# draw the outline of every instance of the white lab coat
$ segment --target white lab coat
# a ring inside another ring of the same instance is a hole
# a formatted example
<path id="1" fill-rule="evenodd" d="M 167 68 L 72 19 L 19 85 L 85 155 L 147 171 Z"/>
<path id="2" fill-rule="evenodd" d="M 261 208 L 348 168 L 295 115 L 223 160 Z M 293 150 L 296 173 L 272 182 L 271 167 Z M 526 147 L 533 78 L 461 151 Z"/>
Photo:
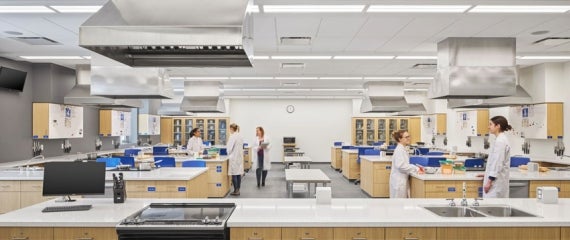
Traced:
<path id="1" fill-rule="evenodd" d="M 483 192 L 483 198 L 509 198 L 509 183 L 510 175 L 509 177 L 510 165 L 510 145 L 506 136 L 504 133 L 500 133 L 497 137 L 493 145 L 492 145 L 488 156 L 485 174 L 483 182 L 483 186 L 485 186 L 489 180 L 490 182 L 489 175 L 496 178 L 491 187 L 488 193 Z"/>
<path id="2" fill-rule="evenodd" d="M 204 149 L 204 147 L 202 139 L 198 137 L 192 136 L 188 141 L 187 146 L 187 150 L 193 153 L 197 152 L 202 153 Z"/>
<path id="3" fill-rule="evenodd" d="M 409 155 L 406 149 L 402 144 L 398 144 L 394 151 L 392 158 L 392 162 L 389 186 L 390 184 L 390 198 L 409 198 L 409 185 L 408 181 L 409 177 L 409 174 L 413 172 L 417 172 L 419 168 L 409 163 Z"/>
<path id="4" fill-rule="evenodd" d="M 264 150 L 263 170 L 270 170 L 271 168 L 270 154 L 271 144 L 270 138 L 266 133 L 264 136 L 264 142 L 266 142 L 270 143 Z M 257 169 L 257 159 L 258 159 L 257 155 L 258 149 L 262 148 L 261 147 L 259 143 L 259 139 L 256 135 L 256 138 L 252 148 L 252 159 L 252 167 L 253 169 Z"/>
<path id="5" fill-rule="evenodd" d="M 228 175 L 244 175 L 243 152 L 243 140 L 242 135 L 237 132 L 235 132 L 230 135 L 227 145 L 227 152 L 229 156 L 229 166 Z"/>

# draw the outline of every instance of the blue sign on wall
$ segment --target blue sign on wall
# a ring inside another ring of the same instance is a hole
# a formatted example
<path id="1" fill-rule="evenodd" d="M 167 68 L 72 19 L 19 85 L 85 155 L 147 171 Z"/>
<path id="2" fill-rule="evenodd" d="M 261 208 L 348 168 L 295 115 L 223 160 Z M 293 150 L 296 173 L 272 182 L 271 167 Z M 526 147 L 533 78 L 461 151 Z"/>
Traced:
<path id="1" fill-rule="evenodd" d="M 454 187 L 448 187 L 448 192 L 455 192 L 456 190 L 456 188 Z"/>
<path id="2" fill-rule="evenodd" d="M 186 187 L 178 187 L 178 192 L 185 192 L 186 191 Z"/>
<path id="3" fill-rule="evenodd" d="M 156 187 L 152 186 L 148 186 L 150 187 L 147 187 L 147 191 L 150 192 L 155 192 L 156 191 Z"/>

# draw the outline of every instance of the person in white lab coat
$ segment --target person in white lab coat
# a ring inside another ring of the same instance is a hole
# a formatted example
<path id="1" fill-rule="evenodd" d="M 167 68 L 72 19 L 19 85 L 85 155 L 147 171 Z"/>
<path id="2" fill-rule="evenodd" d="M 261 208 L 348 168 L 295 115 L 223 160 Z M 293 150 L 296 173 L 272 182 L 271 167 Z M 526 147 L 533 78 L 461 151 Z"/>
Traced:
<path id="1" fill-rule="evenodd" d="M 243 139 L 239 131 L 239 126 L 233 122 L 229 127 L 230 129 L 230 136 L 227 145 L 227 152 L 229 156 L 229 168 L 228 173 L 232 178 L 232 183 L 234 187 L 234 191 L 230 194 L 236 196 L 240 195 L 241 178 L 244 173 L 243 154 Z"/>
<path id="2" fill-rule="evenodd" d="M 256 171 L 257 187 L 265 186 L 265 180 L 269 171 L 271 167 L 270 157 L 270 153 L 269 151 L 271 147 L 269 135 L 265 134 L 264 130 L 260 125 L 256 129 L 256 139 L 252 148 L 253 152 L 252 157 L 253 167 Z"/>
<path id="3" fill-rule="evenodd" d="M 398 144 L 394 151 L 392 158 L 392 165 L 391 169 L 389 187 L 390 185 L 390 198 L 409 198 L 409 174 L 414 172 L 423 173 L 424 169 L 421 167 L 410 164 L 409 159 L 409 154 L 406 148 L 410 143 L 411 140 L 409 132 L 405 130 L 397 130 L 392 135 L 393 138 Z"/>
<path id="4" fill-rule="evenodd" d="M 199 128 L 195 128 L 190 131 L 191 138 L 188 139 L 187 147 L 187 151 L 191 153 L 198 153 L 202 154 L 204 149 L 204 146 L 203 141 L 201 137 L 201 132 Z"/>
<path id="5" fill-rule="evenodd" d="M 512 129 L 505 117 L 501 116 L 495 116 L 489 120 L 489 132 L 496 136 L 495 143 L 491 146 L 487 160 L 485 174 L 480 174 L 479 177 L 484 177 L 483 182 L 483 198 L 509 198 L 510 160 L 510 144 L 504 132 Z"/>

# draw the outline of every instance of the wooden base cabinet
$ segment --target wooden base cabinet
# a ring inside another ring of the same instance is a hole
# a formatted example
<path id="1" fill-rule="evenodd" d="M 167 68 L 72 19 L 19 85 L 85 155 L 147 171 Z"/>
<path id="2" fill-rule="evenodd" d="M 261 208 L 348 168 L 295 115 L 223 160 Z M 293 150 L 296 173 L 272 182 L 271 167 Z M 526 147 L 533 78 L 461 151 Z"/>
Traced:
<path id="1" fill-rule="evenodd" d="M 535 198 L 536 196 L 536 188 L 542 186 L 548 186 L 557 187 L 559 190 L 559 197 L 562 198 L 570 198 L 570 181 L 530 181 L 529 188 L 529 198 Z"/>
<path id="2" fill-rule="evenodd" d="M 542 228 L 528 227 L 511 227 L 509 228 L 437 228 L 437 236 L 438 240 L 455 240 L 459 239 L 466 240 L 494 240 L 492 239 L 501 240 L 553 240 L 560 239 L 560 228 L 556 227 L 546 227 Z"/>
<path id="3" fill-rule="evenodd" d="M 462 188 L 463 182 L 466 182 L 467 198 L 473 198 L 478 197 L 479 190 L 482 186 L 482 181 L 426 181 L 411 177 L 410 185 L 411 189 L 411 198 L 462 198 Z"/>
<path id="4" fill-rule="evenodd" d="M 384 228 L 334 228 L 334 240 L 384 240 Z"/>
<path id="5" fill-rule="evenodd" d="M 561 240 L 570 240 L 570 227 L 562 227 L 561 230 Z"/>
<path id="6" fill-rule="evenodd" d="M 54 238 L 53 232 L 53 228 L 47 228 L 27 227 L 23 228 L 15 227 L 9 228 L 0 228 L 0 239 L 15 240 L 53 240 Z"/>
<path id="7" fill-rule="evenodd" d="M 437 233 L 436 228 L 385 228 L 385 239 L 388 240 L 436 240 Z M 457 238 L 460 239 L 462 238 Z"/>
<path id="8" fill-rule="evenodd" d="M 154 181 L 144 180 L 138 181 L 132 180 L 126 182 L 127 198 L 207 198 L 209 193 L 207 186 L 208 174 L 204 173 L 191 180 L 187 181 L 179 180 L 181 181 Z"/>
<path id="9" fill-rule="evenodd" d="M 230 239 L 233 240 L 281 240 L 282 233 L 281 228 L 230 228 Z"/>
<path id="10" fill-rule="evenodd" d="M 20 181 L 0 181 L 0 199 L 2 202 L 0 205 L 0 213 L 5 213 L 10 211 L 15 210 L 20 208 Z"/>
<path id="11" fill-rule="evenodd" d="M 54 228 L 53 235 L 53 239 L 62 240 L 100 240 L 117 239 L 118 237 L 115 228 Z"/>
<path id="12" fill-rule="evenodd" d="M 282 240 L 328 240 L 333 239 L 333 228 L 282 228 Z"/>
<path id="13" fill-rule="evenodd" d="M 374 162 L 365 160 L 361 160 L 361 181 L 360 185 L 362 190 L 372 197 L 389 197 L 389 182 L 391 167 L 391 162 Z"/>
<path id="14" fill-rule="evenodd" d="M 208 172 L 207 171 L 208 177 L 208 185 L 209 193 L 208 197 L 225 197 L 229 193 L 230 189 L 230 178 L 228 174 L 228 167 L 229 160 L 221 162 L 207 162 Z"/>
<path id="15" fill-rule="evenodd" d="M 343 176 L 350 180 L 359 178 L 360 176 L 360 166 L 357 162 L 357 159 L 358 155 L 356 152 L 352 153 L 346 152 L 342 152 L 342 172 Z"/>
<path id="16" fill-rule="evenodd" d="M 336 170 L 337 170 L 341 169 L 342 165 L 342 154 L 341 150 L 343 150 L 339 147 L 331 147 L 331 167 Z"/>

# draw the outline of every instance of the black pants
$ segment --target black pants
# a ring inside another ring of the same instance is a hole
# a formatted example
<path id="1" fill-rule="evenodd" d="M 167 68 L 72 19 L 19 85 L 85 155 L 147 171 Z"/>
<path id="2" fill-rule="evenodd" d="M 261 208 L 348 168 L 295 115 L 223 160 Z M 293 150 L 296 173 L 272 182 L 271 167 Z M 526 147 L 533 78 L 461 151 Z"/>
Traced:
<path id="1" fill-rule="evenodd" d="M 234 192 L 240 189 L 241 185 L 241 175 L 232 175 L 232 183 L 234 187 Z"/>
<path id="2" fill-rule="evenodd" d="M 267 170 L 263 170 L 264 165 L 263 164 L 264 159 L 264 155 L 258 153 L 258 162 L 256 172 L 257 186 L 260 186 L 260 179 L 261 181 L 261 185 L 265 186 L 265 180 L 267 176 L 268 171 Z"/>

